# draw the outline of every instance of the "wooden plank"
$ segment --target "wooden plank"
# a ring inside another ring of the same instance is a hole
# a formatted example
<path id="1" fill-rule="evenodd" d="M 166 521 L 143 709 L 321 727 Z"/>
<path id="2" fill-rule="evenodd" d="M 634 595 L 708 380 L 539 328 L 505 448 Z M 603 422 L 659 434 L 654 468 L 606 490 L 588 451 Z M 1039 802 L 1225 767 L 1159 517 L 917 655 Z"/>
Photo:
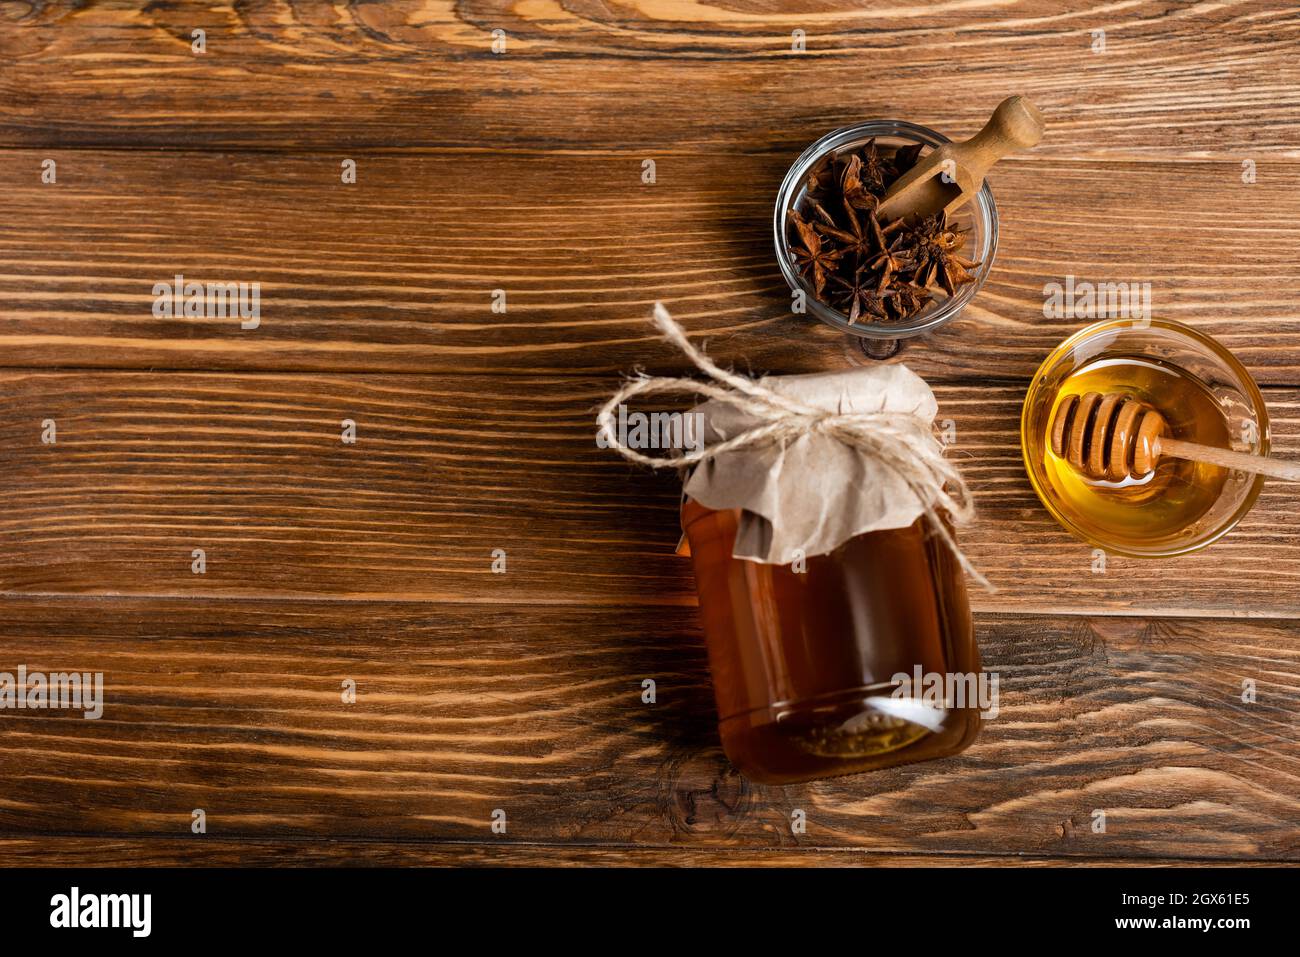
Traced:
<path id="1" fill-rule="evenodd" d="M 437 148 L 614 151 L 639 160 L 646 151 L 703 147 L 746 150 L 789 149 L 830 128 L 871 117 L 896 116 L 955 131 L 969 131 L 1009 92 L 1029 93 L 1052 117 L 1052 133 L 1040 150 L 1056 156 L 1151 157 L 1219 156 L 1237 163 L 1245 153 L 1294 153 L 1300 71 L 1292 54 L 1300 37 L 1295 5 L 1279 0 L 1176 5 L 1150 0 L 1117 5 L 1098 2 L 1067 10 L 1045 0 L 976 5 L 924 5 L 787 11 L 647 0 L 614 6 L 582 2 L 333 5 L 318 0 L 284 5 L 211 4 L 204 7 L 7 6 L 0 45 L 12 107 L 0 120 L 0 145 L 123 147 L 127 146 L 296 149 Z M 206 30 L 206 53 L 191 52 L 194 29 Z M 492 53 L 493 30 L 507 34 L 505 53 Z M 806 35 L 806 53 L 792 52 L 795 29 Z M 1097 30 L 1105 30 L 1105 52 L 1094 52 Z"/>
<path id="2" fill-rule="evenodd" d="M 508 841 L 644 847 L 861 848 L 877 853 L 1293 860 L 1300 856 L 1294 713 L 1300 693 L 1300 625 L 1294 622 L 980 616 L 976 626 L 987 668 L 1001 675 L 1001 713 L 959 757 L 811 785 L 771 788 L 751 784 L 732 772 L 717 747 L 712 702 L 696 619 L 690 609 L 437 605 L 405 603 L 13 598 L 3 599 L 6 666 L 104 672 L 104 711 L 97 721 L 66 712 L 5 710 L 0 770 L 8 784 L 0 808 L 0 835 L 17 840 L 36 834 L 191 841 L 192 810 L 206 811 L 207 839 L 437 840 L 490 843 L 493 811 L 505 810 Z M 657 680 L 656 704 L 641 703 L 641 681 Z M 1245 678 L 1257 681 L 1257 703 L 1240 701 Z M 345 679 L 356 681 L 357 701 L 345 705 L 340 690 Z M 790 832 L 795 810 L 806 813 L 807 833 Z M 1092 830 L 1096 810 L 1105 810 L 1105 834 Z"/>
<path id="3" fill-rule="evenodd" d="M 659 2 L 339 6 L 312 1 L 285 5 L 0 8 L 0 189 L 8 199 L 0 230 L 0 499 L 0 587 L 7 667 L 104 669 L 110 693 L 105 719 L 0 710 L 0 854 L 23 863 L 55 863 L 93 847 L 101 863 L 601 864 L 1290 863 L 1300 856 L 1294 723 L 1300 648 L 1295 513 L 1288 492 L 1272 486 L 1240 530 L 1205 554 L 1153 565 L 1112 558 L 1105 573 L 1042 512 L 1021 471 L 1014 429 L 1024 383 L 1045 352 L 1084 320 L 1043 318 L 1043 284 L 1064 279 L 1152 282 L 1155 310 L 1223 338 L 1268 384 L 1278 451 L 1294 455 L 1300 374 L 1294 283 L 1300 12 L 1276 0 L 1178 6 L 1146 1 L 1065 11 L 1039 0 L 985 6 L 787 13 Z M 862 362 L 851 341 L 793 316 L 770 250 L 770 199 L 791 158 L 825 130 L 869 116 L 900 115 L 964 136 L 1011 91 L 1035 97 L 1053 121 L 1042 147 L 995 173 L 1003 232 L 995 276 L 962 321 L 899 356 L 936 383 L 983 515 L 962 540 L 1001 592 L 975 596 L 987 664 L 1003 675 L 1004 713 L 963 757 L 803 788 L 758 788 L 736 777 L 719 754 L 693 609 L 689 565 L 674 557 L 676 484 L 627 467 L 592 443 L 592 408 L 634 364 L 681 369 L 643 321 L 660 298 L 725 362 L 790 373 Z M 263 284 L 264 324 L 153 317 L 152 285 L 174 276 Z M 208 810 L 210 834 L 189 835 L 192 808 Z M 508 808 L 510 835 L 493 839 L 487 821 Z M 640 680 L 659 681 L 659 705 L 640 704 Z M 343 157 L 359 162 L 357 186 L 338 182 Z M 359 445 L 339 442 L 341 419 L 358 421 Z M 1239 701 L 1245 678 L 1260 682 L 1259 704 Z M 808 834 L 789 833 L 794 808 L 808 812 Z M 59 183 L 40 183 L 44 159 L 58 160 Z M 358 703 L 339 700 L 346 677 L 360 682 Z M 495 28 L 510 34 L 504 56 L 488 50 Z M 189 51 L 194 27 L 208 31 L 207 53 Z M 808 53 L 789 52 L 793 29 L 807 31 Z M 510 554 L 506 575 L 490 570 L 496 548 Z M 489 309 L 495 289 L 510 297 L 506 316 Z M 1258 183 L 1241 182 L 1242 161 L 1258 162 Z M 644 159 L 658 163 L 653 187 L 639 180 Z M 192 574 L 193 548 L 206 550 L 206 574 Z M 45 420 L 57 422 L 58 443 L 40 443 Z M 946 95 L 957 62 L 961 100 Z"/>
<path id="4" fill-rule="evenodd" d="M 358 156 L 358 184 L 340 183 L 338 155 L 56 152 L 58 183 L 41 184 L 42 151 L 0 152 L 0 189 L 9 199 L 0 230 L 0 344 L 9 365 L 118 368 L 531 373 L 681 368 L 681 358 L 657 341 L 646 319 L 659 299 L 721 359 L 761 371 L 815 371 L 862 359 L 855 341 L 807 316 L 795 316 L 771 247 L 771 202 L 797 147 L 774 155 L 731 152 L 661 156 L 655 185 L 641 184 L 639 159 L 624 156 L 552 155 Z M 926 339 L 909 341 L 899 358 L 927 377 L 1028 378 L 1052 347 L 1090 318 L 1044 318 L 1044 287 L 1072 275 L 1089 282 L 1149 282 L 1153 314 L 1189 322 L 1232 347 L 1264 383 L 1300 384 L 1300 313 L 1290 293 L 1300 232 L 1299 161 L 1260 157 L 1255 185 L 1242 184 L 1240 160 L 1163 165 L 1031 159 L 1006 163 L 992 178 L 1003 222 L 991 280 L 959 320 Z M 244 330 L 239 319 L 155 317 L 154 284 L 174 282 L 176 273 L 194 281 L 260 283 L 260 326 Z M 494 290 L 504 291 L 507 313 L 493 313 Z"/>
<path id="5" fill-rule="evenodd" d="M 1042 857 L 1029 855 L 895 854 L 853 849 L 801 848 L 726 848 L 553 845 L 526 844 L 503 841 L 493 843 L 311 839 L 291 840 L 229 840 L 209 835 L 189 839 L 73 837 L 43 835 L 26 838 L 0 838 L 0 856 L 8 867 L 375 867 L 782 867 L 836 867 L 907 868 L 926 867 L 1035 868 L 1068 867 L 1130 868 L 1141 867 L 1286 867 L 1285 862 L 1171 858 Z"/>
<path id="6" fill-rule="evenodd" d="M 678 481 L 631 466 L 594 442 L 594 411 L 618 380 L 561 377 L 387 376 L 0 371 L 0 592 L 48 593 L 568 602 L 587 604 L 694 604 L 690 562 L 673 554 L 678 537 Z M 1038 502 L 1023 471 L 1018 436 L 1021 388 L 957 385 L 939 388 L 940 421 L 951 419 L 957 440 L 952 450 L 976 494 L 980 519 L 960 536 L 971 558 L 1001 590 L 971 596 L 981 610 L 1280 616 L 1300 616 L 1300 550 L 1292 489 L 1270 482 L 1251 514 L 1229 536 L 1203 552 L 1163 562 L 1110 557 L 1103 574 L 1094 573 L 1092 549 L 1064 532 Z M 1269 389 L 1275 452 L 1282 456 L 1300 454 L 1300 391 Z M 340 440 L 345 418 L 357 423 L 356 445 Z M 41 442 L 47 419 L 55 422 L 56 445 Z M 193 549 L 205 550 L 205 573 L 195 575 Z M 505 573 L 492 572 L 495 550 L 506 553 Z"/>

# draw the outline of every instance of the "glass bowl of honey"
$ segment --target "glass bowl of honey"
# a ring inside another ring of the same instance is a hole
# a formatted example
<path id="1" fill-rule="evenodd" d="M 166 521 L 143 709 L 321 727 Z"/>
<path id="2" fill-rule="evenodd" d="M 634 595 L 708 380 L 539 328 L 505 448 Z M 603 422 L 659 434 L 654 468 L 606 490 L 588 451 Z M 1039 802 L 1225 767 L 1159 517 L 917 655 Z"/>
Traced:
<path id="1" fill-rule="evenodd" d="M 1113 480 L 1085 475 L 1053 450 L 1049 431 L 1059 406 L 1070 397 L 1091 393 L 1132 395 L 1164 415 L 1171 438 L 1258 455 L 1269 454 L 1269 421 L 1261 393 L 1248 371 L 1218 342 L 1181 323 L 1159 319 L 1112 319 L 1092 324 L 1069 337 L 1048 356 L 1036 372 L 1025 399 L 1021 421 L 1021 442 L 1025 465 L 1033 487 L 1047 509 L 1073 535 L 1108 552 L 1135 557 L 1169 557 L 1205 547 L 1231 530 L 1251 508 L 1262 489 L 1263 477 L 1210 464 L 1165 457 L 1148 474 Z"/>

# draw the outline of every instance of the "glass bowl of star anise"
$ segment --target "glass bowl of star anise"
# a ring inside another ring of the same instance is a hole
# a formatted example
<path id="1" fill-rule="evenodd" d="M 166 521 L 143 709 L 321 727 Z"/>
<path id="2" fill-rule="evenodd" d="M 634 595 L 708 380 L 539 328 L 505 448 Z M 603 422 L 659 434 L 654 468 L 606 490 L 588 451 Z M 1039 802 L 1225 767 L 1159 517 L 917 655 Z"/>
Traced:
<path id="1" fill-rule="evenodd" d="M 986 181 L 974 198 L 951 214 L 921 219 L 879 220 L 874 211 L 891 184 L 933 148 L 949 141 L 943 134 L 905 121 L 879 120 L 840 129 L 813 143 L 790 168 L 780 188 L 774 214 L 774 236 L 780 268 L 792 291 L 803 291 L 806 310 L 829 325 L 865 339 L 896 340 L 929 333 L 955 318 L 980 289 L 991 268 L 997 245 L 998 217 L 990 188 Z"/>

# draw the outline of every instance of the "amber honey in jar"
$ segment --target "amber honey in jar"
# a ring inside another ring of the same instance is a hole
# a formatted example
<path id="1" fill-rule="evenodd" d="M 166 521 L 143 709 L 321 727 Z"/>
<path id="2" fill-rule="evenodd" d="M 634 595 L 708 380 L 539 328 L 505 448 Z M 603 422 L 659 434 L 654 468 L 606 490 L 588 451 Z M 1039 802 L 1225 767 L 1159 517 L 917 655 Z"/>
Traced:
<path id="1" fill-rule="evenodd" d="M 740 510 L 712 511 L 689 499 L 683 505 L 682 522 L 692 556 L 724 751 L 739 771 L 759 783 L 782 784 L 853 773 L 957 754 L 973 741 L 981 720 L 978 700 L 947 699 L 940 708 L 928 710 L 922 723 L 899 716 L 896 674 L 979 676 L 980 667 L 962 569 L 942 539 L 927 533 L 924 517 L 907 527 L 856 535 L 828 554 L 806 557 L 803 569 L 733 558 Z"/>

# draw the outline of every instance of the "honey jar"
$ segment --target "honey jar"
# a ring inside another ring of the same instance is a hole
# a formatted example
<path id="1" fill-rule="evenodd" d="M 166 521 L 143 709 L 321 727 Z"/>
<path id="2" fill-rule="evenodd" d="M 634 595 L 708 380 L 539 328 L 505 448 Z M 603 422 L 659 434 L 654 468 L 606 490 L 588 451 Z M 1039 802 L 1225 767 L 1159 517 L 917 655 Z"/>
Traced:
<path id="1" fill-rule="evenodd" d="M 864 771 L 955 754 L 972 742 L 984 713 L 997 713 L 997 677 L 981 673 L 963 574 L 989 585 L 960 550 L 953 529 L 973 519 L 974 505 L 968 487 L 933 431 L 938 402 L 925 381 L 902 365 L 877 365 L 821 374 L 746 378 L 718 367 L 693 345 L 661 304 L 653 313 L 654 324 L 712 383 L 682 378 L 631 378 L 597 413 L 597 442 L 642 465 L 682 470 L 684 545 L 693 559 L 724 750 L 738 770 L 759 783 L 783 784 Z M 627 400 L 680 393 L 707 396 L 690 414 L 699 417 L 701 444 L 650 455 L 618 427 Z"/>
<path id="2" fill-rule="evenodd" d="M 980 666 L 962 568 L 948 546 L 928 530 L 923 516 L 909 526 L 857 534 L 832 551 L 782 566 L 733 557 L 740 510 L 711 510 L 687 498 L 682 507 L 682 523 L 694 568 L 724 751 L 738 770 L 757 783 L 782 784 L 859 772 L 956 754 L 972 743 L 980 725 L 980 699 L 970 694 L 952 694 L 952 683 L 980 679 Z M 927 698 L 922 675 L 948 681 L 946 688 Z"/>

